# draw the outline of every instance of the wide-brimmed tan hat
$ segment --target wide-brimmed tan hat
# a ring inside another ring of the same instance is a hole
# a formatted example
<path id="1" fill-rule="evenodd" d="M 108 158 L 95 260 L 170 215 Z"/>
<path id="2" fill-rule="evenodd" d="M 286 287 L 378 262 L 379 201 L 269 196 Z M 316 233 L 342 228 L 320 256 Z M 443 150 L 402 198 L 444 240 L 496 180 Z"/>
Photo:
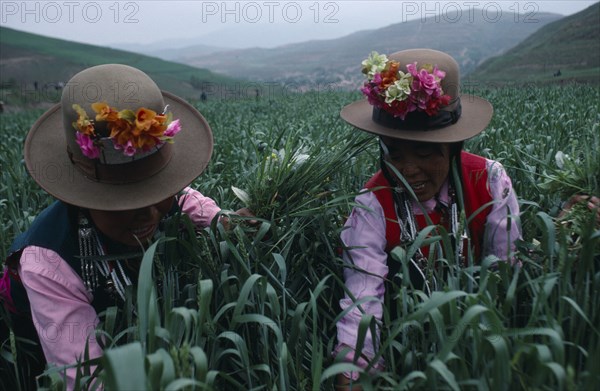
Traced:
<path id="1" fill-rule="evenodd" d="M 367 98 L 350 104 L 342 109 L 340 115 L 348 123 L 360 129 L 377 135 L 406 140 L 441 143 L 462 141 L 472 137 L 484 130 L 491 120 L 493 113 L 493 108 L 489 102 L 479 97 L 460 93 L 460 77 L 458 64 L 451 56 L 443 52 L 429 49 L 412 49 L 396 52 L 386 57 L 399 63 L 399 70 L 409 75 L 407 65 L 416 63 L 416 69 L 426 66 L 430 71 L 433 66 L 445 73 L 440 83 L 443 94 L 448 96 L 448 104 L 440 106 L 438 112 L 432 115 L 427 113 L 423 110 L 417 109 L 406 114 L 404 118 L 397 116 L 389 106 L 384 107 L 383 101 L 378 101 L 371 95 L 371 103 Z"/>
<path id="2" fill-rule="evenodd" d="M 107 64 L 92 67 L 79 72 L 64 87 L 61 102 L 44 113 L 31 128 L 25 142 L 24 157 L 29 174 L 49 194 L 67 203 L 84 208 L 111 211 L 130 210 L 152 205 L 178 193 L 201 174 L 209 162 L 213 147 L 212 132 L 205 118 L 192 106 L 179 97 L 161 90 L 149 76 L 136 68 L 119 64 Z M 111 120 L 97 117 L 99 105 L 110 111 Z"/>

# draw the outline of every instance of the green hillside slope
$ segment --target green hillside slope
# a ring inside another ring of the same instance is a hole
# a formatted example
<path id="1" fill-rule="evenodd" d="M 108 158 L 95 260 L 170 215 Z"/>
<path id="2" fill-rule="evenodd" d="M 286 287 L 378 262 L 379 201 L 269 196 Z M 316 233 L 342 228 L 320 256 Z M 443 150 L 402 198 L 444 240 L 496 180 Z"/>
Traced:
<path id="1" fill-rule="evenodd" d="M 3 89 L 6 100 L 10 100 L 7 90 L 24 94 L 34 95 L 38 92 L 37 97 L 43 100 L 55 98 L 50 90 L 59 83 L 67 81 L 77 72 L 87 67 L 108 63 L 120 63 L 137 67 L 150 75 L 162 89 L 187 98 L 199 97 L 203 89 L 213 93 L 218 90 L 230 88 L 238 83 L 235 79 L 219 75 L 209 71 L 191 66 L 167 61 L 157 58 L 115 49 L 60 40 L 7 28 L 0 26 L 0 85 Z M 41 93 L 45 86 L 47 91 L 45 95 Z"/>
<path id="2" fill-rule="evenodd" d="M 571 81 L 600 83 L 600 3 L 597 3 L 578 13 L 544 26 L 521 43 L 503 55 L 489 59 L 471 74 L 472 79 L 490 82 L 502 82 L 518 81 L 541 82 Z"/>

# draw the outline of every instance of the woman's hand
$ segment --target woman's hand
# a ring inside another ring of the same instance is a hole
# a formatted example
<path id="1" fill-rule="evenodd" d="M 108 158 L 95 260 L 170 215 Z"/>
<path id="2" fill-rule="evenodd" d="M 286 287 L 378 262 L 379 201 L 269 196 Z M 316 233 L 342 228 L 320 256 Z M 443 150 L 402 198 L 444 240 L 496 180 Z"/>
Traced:
<path id="1" fill-rule="evenodd" d="M 235 213 L 235 215 L 246 217 L 255 217 L 255 216 L 251 210 L 245 207 L 244 208 L 238 209 Z M 250 220 L 251 225 L 253 221 L 255 223 L 258 221 L 254 220 Z"/>
<path id="2" fill-rule="evenodd" d="M 563 217 L 573 206 L 579 203 L 585 203 L 590 211 L 596 210 L 596 224 L 600 225 L 600 198 L 595 196 L 583 195 L 573 195 L 564 205 L 559 215 L 559 218 Z"/>
<path id="3" fill-rule="evenodd" d="M 231 217 L 241 216 L 242 217 L 256 217 L 251 210 L 245 207 L 244 207 L 231 214 L 230 216 L 226 215 L 222 215 L 221 219 L 220 221 L 226 230 L 232 229 L 231 222 Z M 258 220 L 252 219 L 248 220 L 244 219 L 249 225 L 253 226 L 258 225 Z"/>
<path id="4" fill-rule="evenodd" d="M 344 374 L 339 374 L 336 378 L 334 389 L 336 391 L 362 391 L 362 386 L 356 384 L 357 382 L 343 375 Z"/>

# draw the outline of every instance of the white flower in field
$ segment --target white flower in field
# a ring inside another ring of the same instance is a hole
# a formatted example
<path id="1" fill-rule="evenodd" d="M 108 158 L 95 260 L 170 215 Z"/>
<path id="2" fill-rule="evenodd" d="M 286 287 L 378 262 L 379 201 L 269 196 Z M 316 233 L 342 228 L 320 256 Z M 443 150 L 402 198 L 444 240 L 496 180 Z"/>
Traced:
<path id="1" fill-rule="evenodd" d="M 294 166 L 296 167 L 302 164 L 307 161 L 310 156 L 311 155 L 305 154 L 297 154 L 293 159 Z"/>
<path id="2" fill-rule="evenodd" d="M 290 157 L 290 161 L 288 167 L 289 167 L 294 171 L 304 164 L 310 157 L 310 155 L 297 151 Z"/>
<path id="3" fill-rule="evenodd" d="M 296 151 L 290 154 L 291 155 L 286 154 L 285 149 L 280 149 L 279 151 L 275 150 L 266 158 L 269 161 L 275 162 L 277 163 L 288 162 L 287 167 L 295 169 L 306 162 L 310 157 L 311 155 Z M 298 151 L 302 151 L 301 149 Z"/>
<path id="4" fill-rule="evenodd" d="M 568 159 L 568 155 L 564 154 L 562 151 L 558 151 L 555 155 L 555 157 L 556 165 L 561 169 L 564 167 L 565 159 Z"/>

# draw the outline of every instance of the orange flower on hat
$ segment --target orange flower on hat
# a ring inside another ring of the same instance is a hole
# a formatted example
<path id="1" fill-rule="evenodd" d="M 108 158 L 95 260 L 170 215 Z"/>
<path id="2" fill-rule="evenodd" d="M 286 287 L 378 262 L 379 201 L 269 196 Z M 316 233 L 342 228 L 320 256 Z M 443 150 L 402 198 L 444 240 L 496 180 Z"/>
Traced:
<path id="1" fill-rule="evenodd" d="M 137 148 L 144 150 L 151 148 L 157 144 L 161 143 L 161 139 L 167 127 L 166 123 L 167 117 L 164 115 L 160 115 L 152 110 L 144 108 L 141 108 L 137 110 L 135 118 L 135 128 L 133 132 L 134 139 L 132 144 Z"/>
<path id="2" fill-rule="evenodd" d="M 147 131 L 153 124 L 154 120 L 156 116 L 156 112 L 152 110 L 144 108 L 138 108 L 136 115 L 135 123 L 137 131 Z"/>
<path id="3" fill-rule="evenodd" d="M 117 120 L 110 123 L 109 127 L 111 131 L 109 137 L 113 139 L 117 144 L 121 144 L 123 145 L 127 143 L 127 141 L 133 137 L 132 132 L 134 128 L 132 124 L 125 119 L 119 118 Z"/>
<path id="4" fill-rule="evenodd" d="M 115 148 L 122 151 L 127 156 L 132 156 L 141 151 L 147 151 L 166 142 L 172 142 L 173 137 L 182 128 L 177 119 L 173 121 L 171 113 L 165 114 L 158 114 L 153 110 L 142 107 L 134 111 L 127 109 L 119 111 L 105 102 L 96 102 L 91 105 L 96 114 L 95 122 L 107 122 L 108 136 L 113 142 Z M 79 116 L 77 121 L 72 124 L 80 133 L 90 138 L 90 142 L 101 137 L 95 133 L 93 121 L 89 120 L 85 111 L 78 105 L 73 105 Z M 85 151 L 82 145 L 90 144 L 80 144 L 85 155 L 91 158 L 96 158 L 92 154 Z"/>
<path id="5" fill-rule="evenodd" d="M 118 120 L 118 112 L 112 108 L 105 102 L 96 102 L 91 105 L 92 109 L 97 113 L 96 117 L 96 121 L 106 121 L 110 122 Z"/>
<path id="6" fill-rule="evenodd" d="M 398 73 L 400 65 L 397 61 L 389 61 L 386 67 L 381 73 L 381 78 L 380 89 L 386 89 L 398 79 Z"/>
<path id="7" fill-rule="evenodd" d="M 166 125 L 167 117 L 161 114 L 160 115 L 153 111 L 149 109 L 143 108 L 139 108 L 136 114 L 135 124 L 135 128 L 134 134 L 139 136 L 143 134 L 154 137 L 159 137 L 163 134 L 166 129 Z"/>

